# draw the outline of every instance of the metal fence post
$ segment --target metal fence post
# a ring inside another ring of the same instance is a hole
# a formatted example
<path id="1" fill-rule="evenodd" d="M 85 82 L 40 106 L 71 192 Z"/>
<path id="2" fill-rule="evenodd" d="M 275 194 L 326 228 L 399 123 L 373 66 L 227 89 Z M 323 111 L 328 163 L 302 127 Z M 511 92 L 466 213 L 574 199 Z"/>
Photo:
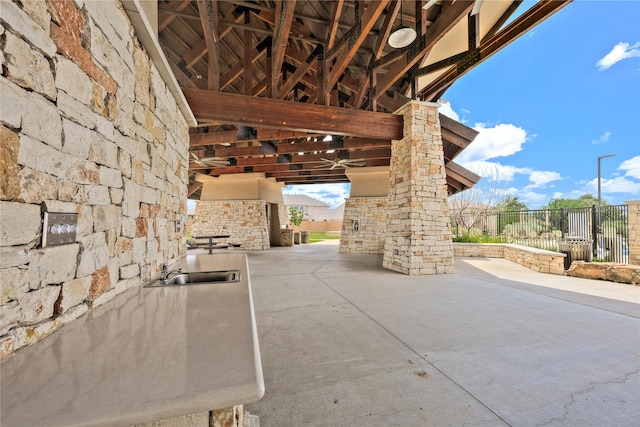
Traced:
<path id="1" fill-rule="evenodd" d="M 565 236 L 565 215 L 564 208 L 561 208 L 560 211 L 560 221 L 561 237 L 564 238 Z"/>
<path id="2" fill-rule="evenodd" d="M 592 231 L 592 235 L 593 245 L 592 243 L 593 251 L 593 257 L 597 257 L 598 237 L 598 230 L 599 224 L 595 221 L 600 218 L 600 213 L 598 209 L 598 215 L 596 215 L 596 206 L 592 204 L 591 211 Z"/>

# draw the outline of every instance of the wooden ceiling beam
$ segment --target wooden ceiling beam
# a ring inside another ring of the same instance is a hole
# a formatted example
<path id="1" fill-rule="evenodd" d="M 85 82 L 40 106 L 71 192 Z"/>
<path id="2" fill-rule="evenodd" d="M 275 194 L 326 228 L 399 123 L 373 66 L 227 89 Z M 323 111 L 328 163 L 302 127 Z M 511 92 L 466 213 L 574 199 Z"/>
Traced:
<path id="1" fill-rule="evenodd" d="M 335 152 L 361 150 L 387 149 L 391 147 L 391 140 L 364 139 L 358 138 L 357 139 L 345 140 L 341 147 L 336 147 L 332 142 L 322 141 L 313 142 L 279 143 L 277 146 L 277 150 L 278 154 L 296 154 L 301 152 L 306 153 L 320 152 L 330 150 L 334 150 Z"/>
<path id="2" fill-rule="evenodd" d="M 272 10 L 263 10 L 257 13 L 253 12 L 254 16 L 255 16 L 264 22 L 267 23 L 273 27 L 275 26 L 276 20 L 275 12 Z M 297 22 L 292 21 L 290 30 L 290 34 L 293 34 L 306 37 L 311 37 L 312 33 L 307 27 Z"/>
<path id="3" fill-rule="evenodd" d="M 347 48 L 338 57 L 333 65 L 328 78 L 327 90 L 330 90 L 334 86 L 369 34 L 379 17 L 381 16 L 390 0 L 380 0 L 378 1 L 369 3 L 361 19 L 344 35 L 343 39 L 349 41 Z"/>
<path id="4" fill-rule="evenodd" d="M 442 130 L 447 133 L 447 140 L 448 140 L 462 148 L 464 148 L 475 139 L 479 132 L 443 114 L 439 114 L 440 125 Z M 454 137 L 456 141 L 452 140 Z"/>
<path id="5" fill-rule="evenodd" d="M 344 150 L 338 150 L 334 153 L 327 153 L 320 150 L 306 150 L 295 151 L 284 149 L 276 154 L 266 154 L 262 153 L 262 147 L 244 147 L 240 148 L 220 147 L 216 147 L 214 154 L 215 157 L 236 159 L 236 166 L 250 166 L 270 164 L 291 163 L 305 163 L 321 161 L 322 158 L 331 159 L 345 158 L 384 159 L 389 160 L 391 153 L 391 145 L 380 148 L 374 148 L 366 150 L 359 149 L 354 151 Z M 284 163 L 283 159 L 290 159 Z"/>
<path id="6" fill-rule="evenodd" d="M 451 177 L 463 184 L 468 188 L 472 187 L 482 178 L 476 174 L 461 166 L 454 162 L 450 162 L 445 166 L 447 177 Z"/>
<path id="7" fill-rule="evenodd" d="M 175 18 L 175 15 L 168 13 L 165 14 L 163 10 L 159 8 L 158 21 L 158 32 L 160 32 L 166 28 Z M 174 11 L 178 12 L 184 9 L 190 4 L 190 0 L 182 0 L 180 1 L 172 1 L 168 6 L 167 11 Z"/>
<path id="8" fill-rule="evenodd" d="M 459 0 L 453 3 L 447 3 L 447 7 L 443 7 L 443 11 L 434 24 L 428 28 L 422 39 L 416 39 L 413 44 L 414 48 L 421 45 L 421 49 L 410 49 L 403 53 L 399 61 L 395 62 L 387 74 L 380 78 L 375 88 L 374 98 L 378 98 L 384 94 L 396 81 L 404 76 L 413 66 L 421 61 L 424 57 L 433 47 L 439 41 L 465 16 L 469 13 L 473 6 L 473 1 L 465 0 Z"/>
<path id="9" fill-rule="evenodd" d="M 384 50 L 386 44 L 391 33 L 392 27 L 395 21 L 397 16 L 400 9 L 401 1 L 396 1 L 391 4 L 381 28 L 380 33 L 377 38 L 373 50 L 373 54 L 371 60 L 371 69 L 373 69 L 372 64 L 380 59 Z"/>
<path id="10" fill-rule="evenodd" d="M 206 85 L 204 81 L 191 74 L 188 70 L 184 70 L 182 69 L 172 61 L 170 62 L 170 66 L 173 72 L 181 87 L 188 87 L 193 88 L 206 89 Z"/>
<path id="11" fill-rule="evenodd" d="M 215 152 L 215 157 L 224 157 L 228 158 L 237 157 L 258 156 L 263 155 L 261 146 L 247 147 L 227 147 L 224 146 L 220 147 L 216 147 Z"/>
<path id="12" fill-rule="evenodd" d="M 335 0 L 330 22 L 327 31 L 327 49 L 330 50 L 333 46 L 339 25 L 340 21 L 340 17 L 344 4 L 344 0 Z"/>
<path id="13" fill-rule="evenodd" d="M 261 128 L 256 130 L 258 140 L 277 140 L 297 138 L 305 137 L 310 136 L 318 136 L 321 134 L 309 134 L 305 132 L 299 132 L 277 129 L 263 129 Z"/>
<path id="14" fill-rule="evenodd" d="M 246 70 L 244 57 L 243 60 L 239 61 L 224 74 L 221 79 L 220 86 L 221 90 L 233 83 L 233 81 L 243 74 L 243 70 Z M 265 55 L 267 49 L 259 50 L 254 48 L 250 50 L 250 61 L 252 65 L 255 62 Z M 249 71 L 251 71 L 251 64 L 249 67 Z"/>
<path id="15" fill-rule="evenodd" d="M 296 178 L 302 176 L 311 176 L 307 173 L 311 171 L 307 169 L 303 170 L 295 170 L 279 171 L 275 172 L 267 173 L 267 177 L 280 178 Z M 329 176 L 334 176 L 336 175 L 345 176 L 345 170 L 342 168 L 334 168 L 333 170 L 316 168 L 313 174 L 314 177 Z"/>
<path id="16" fill-rule="evenodd" d="M 394 2 L 387 11 L 380 33 L 376 40 L 367 70 L 366 74 L 372 75 L 373 79 L 364 79 L 356 93 L 353 102 L 355 108 L 360 108 L 366 95 L 369 91 L 372 81 L 376 79 L 373 73 L 375 68 L 375 64 L 381 57 L 391 32 L 393 24 L 394 23 L 400 9 L 401 2 Z M 375 111 L 375 101 L 372 99 L 371 109 Z"/>
<path id="17" fill-rule="evenodd" d="M 305 62 L 300 66 L 296 70 L 291 76 L 289 76 L 282 86 L 277 97 L 276 98 L 280 99 L 284 99 L 304 77 L 309 71 L 316 66 L 317 62 L 317 56 L 314 56 L 310 62 Z"/>
<path id="18" fill-rule="evenodd" d="M 211 0 L 198 0 L 197 3 L 204 35 L 207 47 L 208 59 L 208 76 L 207 81 L 209 90 L 220 91 L 220 45 L 219 47 L 220 38 L 218 32 L 218 5 L 217 1 Z"/>
<path id="19" fill-rule="evenodd" d="M 480 38 L 480 14 L 478 13 L 474 15 L 468 15 L 467 19 L 468 21 L 467 29 L 468 39 L 468 50 L 470 51 L 479 48 L 481 39 Z"/>
<path id="20" fill-rule="evenodd" d="M 203 90 L 185 88 L 183 92 L 196 118 L 201 121 L 216 122 L 244 126 L 277 128 L 297 131 L 366 137 L 381 139 L 401 139 L 403 131 L 403 118 L 397 115 L 344 108 L 314 105 L 265 98 L 261 98 Z"/>
<path id="21" fill-rule="evenodd" d="M 207 145 L 211 145 L 224 144 L 237 141 L 237 129 L 232 131 L 224 131 L 204 133 L 190 134 L 190 147 L 194 147 Z"/>
<path id="22" fill-rule="evenodd" d="M 314 178 L 311 176 L 304 179 L 301 177 L 295 180 L 287 180 L 286 183 L 288 185 L 305 185 L 318 184 L 341 183 L 348 183 L 349 181 L 345 174 L 345 179 L 328 179 Z M 280 179 L 276 181 L 282 182 Z"/>
<path id="23" fill-rule="evenodd" d="M 201 182 L 197 182 L 196 180 L 196 182 L 189 186 L 188 191 L 187 197 L 189 197 L 195 193 L 197 191 L 203 186 L 203 183 Z"/>
<path id="24" fill-rule="evenodd" d="M 206 40 L 202 39 L 194 45 L 187 53 L 183 55 L 183 59 L 186 64 L 187 68 L 193 67 L 207 52 Z M 230 26 L 228 22 L 222 21 L 220 31 L 220 39 L 224 39 L 226 35 L 232 31 L 232 26 Z M 243 18 L 241 15 L 234 20 L 237 22 Z"/>
<path id="25" fill-rule="evenodd" d="M 244 91 L 244 95 L 252 95 L 252 65 L 254 61 L 252 53 L 252 35 L 250 31 L 245 29 L 243 32 L 243 43 L 244 47 L 243 58 L 242 65 L 243 63 L 243 73 Z M 250 19 L 251 15 L 247 10 L 244 14 L 244 24 L 250 24 Z"/>
<path id="26" fill-rule="evenodd" d="M 295 10 L 296 4 L 296 0 L 276 0 L 276 8 L 275 21 L 273 31 L 272 58 L 272 70 L 271 81 L 272 95 L 277 95 L 279 90 L 279 84 L 281 76 L 281 69 L 284 58 Z"/>

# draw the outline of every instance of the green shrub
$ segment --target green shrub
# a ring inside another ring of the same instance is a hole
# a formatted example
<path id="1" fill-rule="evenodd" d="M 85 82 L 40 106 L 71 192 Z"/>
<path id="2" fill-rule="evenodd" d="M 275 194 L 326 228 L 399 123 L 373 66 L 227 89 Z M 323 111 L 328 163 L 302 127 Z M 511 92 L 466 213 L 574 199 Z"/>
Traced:
<path id="1" fill-rule="evenodd" d="M 453 239 L 454 242 L 471 243 L 504 243 L 504 239 L 500 237 L 491 237 L 485 234 L 483 235 L 478 235 L 467 234 L 459 236 L 454 236 Z"/>
<path id="2" fill-rule="evenodd" d="M 289 208 L 290 220 L 291 224 L 292 224 L 298 227 L 300 226 L 303 220 L 304 216 L 304 211 L 296 208 L 295 207 L 291 207 Z"/>

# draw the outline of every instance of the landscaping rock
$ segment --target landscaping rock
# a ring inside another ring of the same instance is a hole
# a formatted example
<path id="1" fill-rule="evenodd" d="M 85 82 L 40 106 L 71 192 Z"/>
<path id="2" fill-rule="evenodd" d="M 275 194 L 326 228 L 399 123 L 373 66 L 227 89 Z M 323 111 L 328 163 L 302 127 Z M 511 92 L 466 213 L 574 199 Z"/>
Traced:
<path id="1" fill-rule="evenodd" d="M 597 263 L 581 261 L 574 261 L 567 272 L 569 276 L 591 279 L 611 281 L 618 283 L 624 283 L 636 285 L 640 285 L 640 266 L 612 263 Z"/>

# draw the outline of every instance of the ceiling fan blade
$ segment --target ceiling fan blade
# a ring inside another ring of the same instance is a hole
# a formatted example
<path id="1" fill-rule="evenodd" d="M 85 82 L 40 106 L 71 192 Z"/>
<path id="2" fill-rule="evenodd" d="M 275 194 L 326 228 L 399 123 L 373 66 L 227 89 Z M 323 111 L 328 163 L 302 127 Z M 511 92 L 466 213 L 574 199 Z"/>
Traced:
<path id="1" fill-rule="evenodd" d="M 343 163 L 344 165 L 361 167 L 362 166 L 366 165 L 366 163 L 365 159 L 355 159 L 353 160 L 349 160 Z"/>

